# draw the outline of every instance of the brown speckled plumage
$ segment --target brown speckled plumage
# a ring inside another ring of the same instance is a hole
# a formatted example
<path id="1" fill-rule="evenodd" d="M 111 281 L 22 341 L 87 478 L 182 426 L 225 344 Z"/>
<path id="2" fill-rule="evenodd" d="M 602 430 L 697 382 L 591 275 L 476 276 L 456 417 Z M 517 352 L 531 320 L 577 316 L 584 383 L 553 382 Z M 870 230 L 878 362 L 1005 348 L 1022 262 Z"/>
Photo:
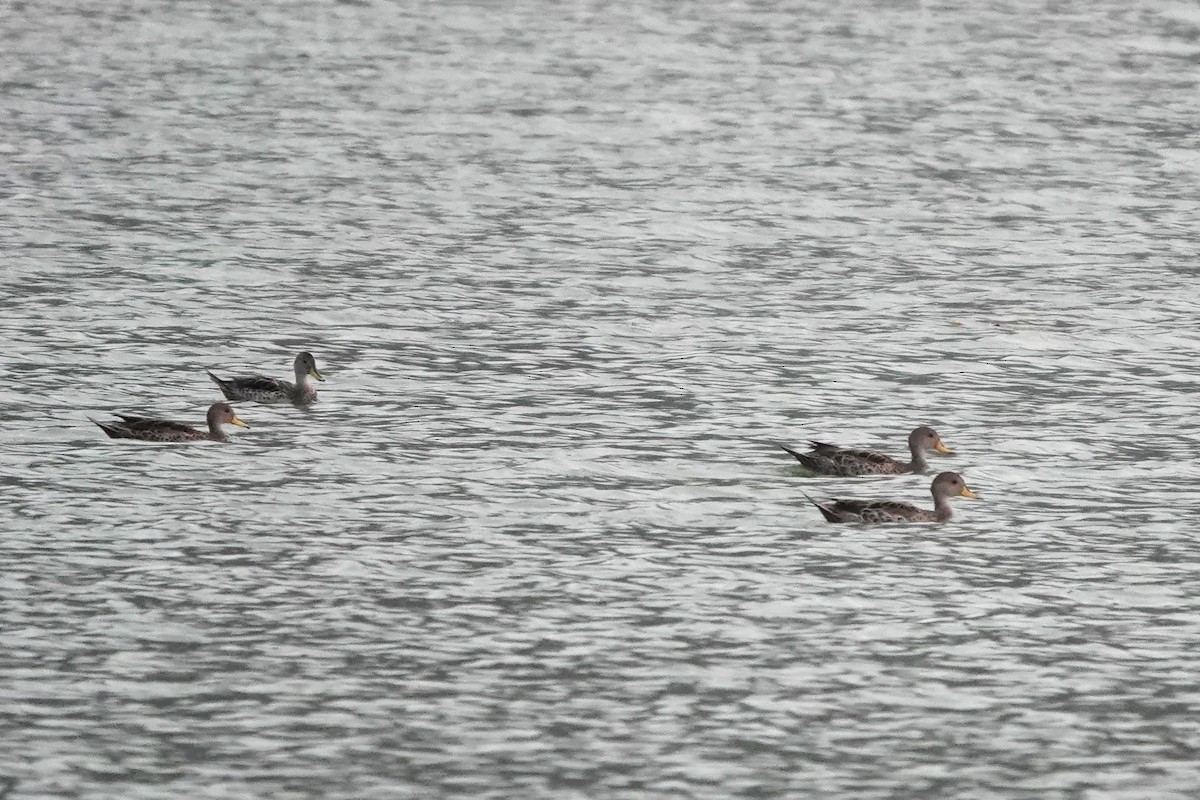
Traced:
<path id="1" fill-rule="evenodd" d="M 316 401 L 318 392 L 310 380 L 325 381 L 317 369 L 312 353 L 302 352 L 295 357 L 294 364 L 295 383 L 259 375 L 221 379 L 209 371 L 208 375 L 220 388 L 225 397 L 230 400 L 241 401 L 251 401 L 265 404 L 284 403 L 291 403 L 298 406 L 304 406 Z"/>
<path id="2" fill-rule="evenodd" d="M 111 438 L 170 443 L 210 440 L 215 441 L 226 441 L 227 437 L 221 428 L 224 423 L 244 427 L 249 427 L 237 417 L 233 409 L 227 402 L 217 402 L 210 407 L 207 414 L 208 431 L 203 431 L 186 424 L 161 419 L 121 414 L 116 414 L 120 421 L 103 422 L 92 420 Z"/>
<path id="3" fill-rule="evenodd" d="M 782 449 L 789 453 L 806 468 L 816 474 L 845 477 L 864 475 L 893 475 L 924 471 L 928 467 L 924 454 L 930 450 L 942 453 L 952 453 L 941 441 L 936 431 L 927 426 L 920 426 L 913 430 L 908 439 L 912 462 L 904 462 L 874 451 L 843 448 L 836 445 L 815 441 L 810 442 L 814 450 L 808 453 L 803 453 L 781 445 Z"/>
<path id="4" fill-rule="evenodd" d="M 896 501 L 834 500 L 823 503 L 808 498 L 817 507 L 828 522 L 837 523 L 852 522 L 874 524 L 913 522 L 942 522 L 950 520 L 952 515 L 949 499 L 956 496 L 976 498 L 976 494 L 969 489 L 960 475 L 953 472 L 943 472 L 934 479 L 931 486 L 935 507 L 933 511 L 922 509 L 907 503 Z"/>

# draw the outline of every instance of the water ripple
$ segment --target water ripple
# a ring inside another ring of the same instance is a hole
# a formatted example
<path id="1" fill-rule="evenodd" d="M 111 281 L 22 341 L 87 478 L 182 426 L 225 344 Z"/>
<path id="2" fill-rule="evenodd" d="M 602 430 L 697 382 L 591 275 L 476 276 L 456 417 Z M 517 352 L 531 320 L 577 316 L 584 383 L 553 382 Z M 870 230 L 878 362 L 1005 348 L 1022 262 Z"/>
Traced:
<path id="1" fill-rule="evenodd" d="M 0 139 L 1 334 L 2 493 L 0 792 L 16 798 L 445 797 L 1192 797 L 1199 768 L 1195 652 L 1200 572 L 1188 520 L 1197 512 L 1195 217 L 1196 13 L 1183 7 L 811 3 L 604 7 L 548 5 L 381 7 L 365 3 L 112 8 L 14 7 L 0 37 L 10 116 Z M 900 453 L 913 425 L 933 424 L 957 452 L 935 464 L 963 471 L 982 499 L 956 503 L 953 523 L 895 531 L 826 525 L 803 496 L 895 497 L 928 504 L 928 478 L 803 479 L 777 445 L 818 438 Z M 313 409 L 240 406 L 251 428 L 226 445 L 170 447 L 107 440 L 88 419 L 141 410 L 199 424 L 216 393 L 203 370 L 287 375 L 298 350 L 312 349 L 327 380 Z"/>

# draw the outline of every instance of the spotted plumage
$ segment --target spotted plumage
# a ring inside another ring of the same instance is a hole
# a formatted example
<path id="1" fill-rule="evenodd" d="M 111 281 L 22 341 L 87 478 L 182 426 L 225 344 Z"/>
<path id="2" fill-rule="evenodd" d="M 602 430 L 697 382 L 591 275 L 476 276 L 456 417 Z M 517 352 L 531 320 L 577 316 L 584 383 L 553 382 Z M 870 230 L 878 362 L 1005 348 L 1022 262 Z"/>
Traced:
<path id="1" fill-rule="evenodd" d="M 305 406 L 317 400 L 317 390 L 311 379 L 325 381 L 316 367 L 314 356 L 308 352 L 301 352 L 296 357 L 294 363 L 295 383 L 259 375 L 222 379 L 210 372 L 206 373 L 218 385 L 227 399 L 238 401 L 251 401 L 265 404 L 284 403 L 291 403 L 298 406 Z"/>
<path id="2" fill-rule="evenodd" d="M 121 421 L 102 422 L 92 419 L 110 438 L 170 443 L 201 441 L 226 441 L 227 437 L 221 426 L 227 424 L 243 427 L 249 427 L 237 417 L 233 409 L 227 402 L 217 402 L 210 407 L 207 414 L 208 431 L 203 431 L 186 424 L 156 418 L 117 414 Z"/>
<path id="3" fill-rule="evenodd" d="M 816 474 L 845 477 L 865 475 L 892 475 L 926 471 L 928 465 L 924 454 L 930 450 L 945 454 L 951 453 L 934 430 L 927 426 L 920 426 L 913 430 L 908 439 L 912 461 L 906 462 L 873 451 L 843 448 L 836 445 L 815 441 L 810 442 L 813 448 L 811 452 L 803 453 L 782 445 L 781 448 L 794 457 L 806 468 Z"/>
<path id="4" fill-rule="evenodd" d="M 952 518 L 950 498 L 960 496 L 974 499 L 978 495 L 967 487 L 963 478 L 955 472 L 942 472 L 931 483 L 931 492 L 934 498 L 934 510 L 930 511 L 899 501 L 834 500 L 821 502 L 809 499 L 821 512 L 827 522 L 842 523 L 848 522 L 874 524 L 917 522 L 945 522 Z"/>

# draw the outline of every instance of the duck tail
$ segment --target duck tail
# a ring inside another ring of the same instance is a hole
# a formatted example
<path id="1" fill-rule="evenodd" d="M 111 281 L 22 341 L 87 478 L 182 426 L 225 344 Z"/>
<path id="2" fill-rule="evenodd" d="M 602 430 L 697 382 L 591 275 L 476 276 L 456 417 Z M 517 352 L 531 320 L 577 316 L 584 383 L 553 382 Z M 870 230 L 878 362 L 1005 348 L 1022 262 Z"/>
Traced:
<path id="1" fill-rule="evenodd" d="M 795 458 L 801 465 L 810 470 L 815 471 L 819 471 L 817 463 L 807 454 L 803 453 L 781 444 L 778 444 L 780 448 Z"/>
<path id="2" fill-rule="evenodd" d="M 236 399 L 231 392 L 229 382 L 222 379 L 215 375 L 210 371 L 206 369 L 206 373 L 219 388 L 227 399 Z"/>
<path id="3" fill-rule="evenodd" d="M 804 497 L 820 511 L 827 522 L 836 523 L 841 521 L 835 513 L 826 505 L 814 499 L 805 493 Z"/>
<path id="4" fill-rule="evenodd" d="M 116 428 L 112 423 L 105 423 L 89 417 L 89 421 L 101 428 L 106 433 L 109 438 L 121 438 L 119 433 Z"/>

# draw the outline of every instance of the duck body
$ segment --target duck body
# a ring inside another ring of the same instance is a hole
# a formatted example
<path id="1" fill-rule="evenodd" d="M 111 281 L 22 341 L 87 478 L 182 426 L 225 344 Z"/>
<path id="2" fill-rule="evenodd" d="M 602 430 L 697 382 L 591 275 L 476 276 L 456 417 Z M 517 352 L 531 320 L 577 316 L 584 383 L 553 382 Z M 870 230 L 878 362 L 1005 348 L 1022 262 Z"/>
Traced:
<path id="1" fill-rule="evenodd" d="M 225 424 L 231 424 L 242 427 L 249 427 L 238 418 L 230 405 L 222 402 L 211 405 L 207 415 L 207 432 L 186 424 L 157 418 L 120 414 L 114 414 L 121 420 L 104 422 L 91 420 L 112 439 L 129 439 L 152 442 L 175 443 L 201 441 L 226 441 L 227 437 L 221 426 Z"/>
<path id="2" fill-rule="evenodd" d="M 930 491 L 934 498 L 935 508 L 931 511 L 904 502 L 885 500 L 831 500 L 824 503 L 809 499 L 821 512 L 826 521 L 833 523 L 885 524 L 915 522 L 944 522 L 953 518 L 949 501 L 951 497 L 961 496 L 973 499 L 979 496 L 969 489 L 961 476 L 953 472 L 943 472 L 934 479 Z"/>
<path id="3" fill-rule="evenodd" d="M 311 379 L 325 381 L 316 367 L 314 356 L 307 352 L 300 352 L 294 362 L 295 382 L 258 375 L 223 379 L 208 371 L 208 375 L 218 385 L 226 399 L 238 401 L 250 401 L 266 404 L 291 403 L 298 406 L 305 406 L 317 401 L 317 390 Z"/>
<path id="4" fill-rule="evenodd" d="M 869 475 L 895 475 L 922 472 L 929 467 L 924 454 L 929 450 L 947 454 L 953 452 L 944 445 L 936 432 L 928 426 L 920 426 L 912 431 L 908 440 L 912 460 L 908 462 L 902 461 L 881 453 L 863 449 L 851 449 L 817 441 L 810 442 L 812 450 L 806 454 L 781 445 L 782 449 L 794 457 L 807 469 L 817 474 L 842 477 Z"/>
<path id="5" fill-rule="evenodd" d="M 803 466 L 813 472 L 822 475 L 845 477 L 868 475 L 896 475 L 913 472 L 912 464 L 908 464 L 881 453 L 867 450 L 849 449 L 826 443 L 811 441 L 812 450 L 806 454 L 781 445 L 782 449 L 794 457 Z"/>
<path id="6" fill-rule="evenodd" d="M 209 376 L 218 386 L 225 397 L 230 400 L 255 402 L 266 404 L 291 403 L 301 405 L 313 402 L 316 398 L 316 389 L 298 394 L 296 384 L 288 381 L 262 376 L 246 376 L 223 379 L 208 371 Z M 311 388 L 305 385 L 305 389 Z"/>
<path id="7" fill-rule="evenodd" d="M 836 500 L 828 504 L 814 503 L 828 522 L 837 523 L 851 522 L 873 524 L 938 521 L 935 512 L 925 510 L 908 503 L 892 501 Z"/>

